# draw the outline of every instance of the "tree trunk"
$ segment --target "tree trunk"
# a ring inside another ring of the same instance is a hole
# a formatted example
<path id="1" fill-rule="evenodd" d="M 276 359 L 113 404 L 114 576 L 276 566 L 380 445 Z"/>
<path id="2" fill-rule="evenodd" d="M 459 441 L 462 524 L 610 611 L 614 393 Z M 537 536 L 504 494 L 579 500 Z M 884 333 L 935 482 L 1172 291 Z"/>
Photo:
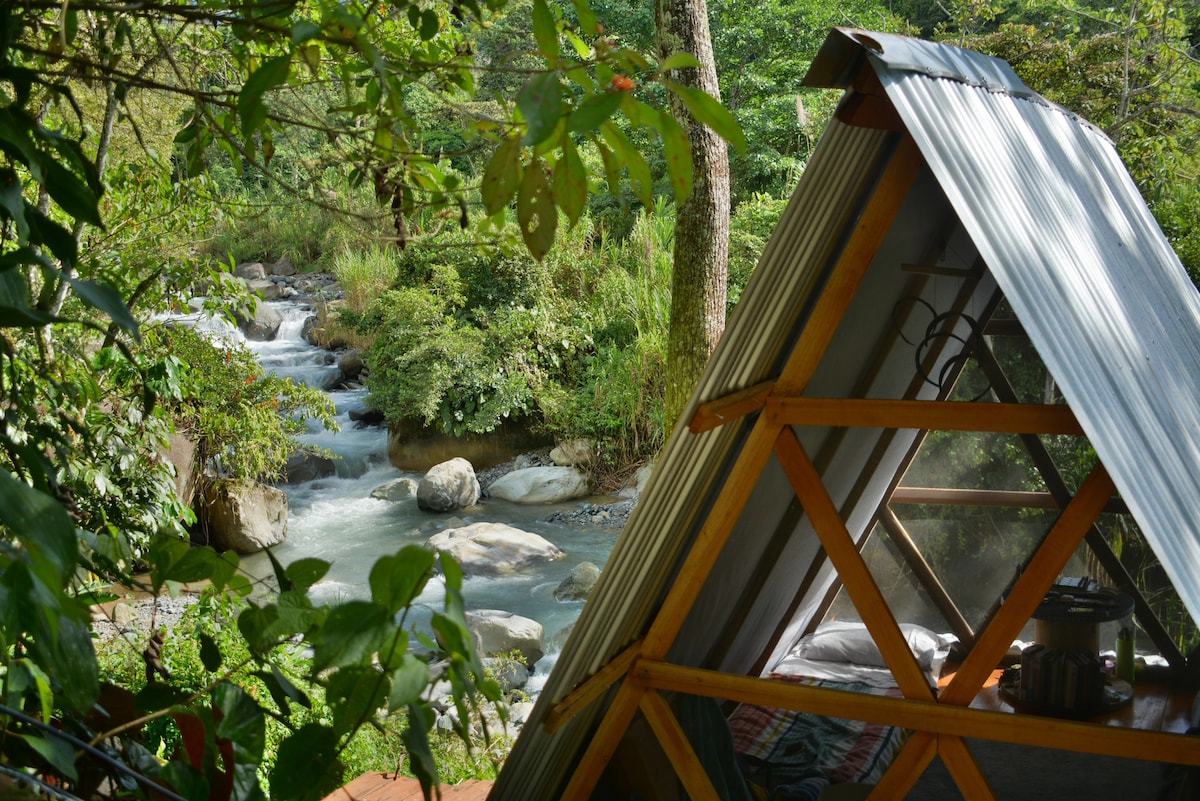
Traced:
<path id="1" fill-rule="evenodd" d="M 677 209 L 674 242 L 674 257 L 664 420 L 669 432 L 684 409 L 724 329 L 727 292 L 730 198 L 728 153 L 726 143 L 709 128 L 698 123 L 675 95 L 671 95 L 671 110 L 690 138 L 695 177 L 692 196 Z M 675 71 L 674 79 L 687 86 L 697 88 L 720 100 L 705 0 L 656 0 L 655 9 L 659 51 L 662 58 L 681 51 L 694 55 L 702 66 Z"/>

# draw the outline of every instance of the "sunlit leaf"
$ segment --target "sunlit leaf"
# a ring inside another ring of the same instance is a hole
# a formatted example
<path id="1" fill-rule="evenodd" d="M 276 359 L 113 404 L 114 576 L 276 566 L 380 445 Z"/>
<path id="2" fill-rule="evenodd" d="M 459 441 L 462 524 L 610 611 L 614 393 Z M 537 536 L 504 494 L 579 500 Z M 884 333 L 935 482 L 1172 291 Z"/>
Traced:
<path id="1" fill-rule="evenodd" d="M 391 615 L 383 606 L 365 601 L 350 601 L 333 608 L 326 619 L 314 646 L 313 669 L 318 672 L 332 666 L 346 666 L 365 661 L 374 653 L 395 628 Z"/>
<path id="2" fill-rule="evenodd" d="M 486 165 L 480 187 L 481 197 L 488 215 L 496 214 L 508 205 L 520 185 L 522 172 L 520 158 L 521 143 L 519 138 L 513 137 L 502 142 Z"/>
<path id="3" fill-rule="evenodd" d="M 670 70 L 688 68 L 700 68 L 701 64 L 695 56 L 689 53 L 683 52 L 677 52 L 665 58 L 659 66 L 660 72 L 666 72 Z"/>
<path id="4" fill-rule="evenodd" d="M 241 129 L 244 136 L 249 137 L 264 123 L 267 117 L 267 110 L 263 96 L 270 90 L 286 82 L 290 74 L 291 62 L 291 54 L 285 54 L 265 61 L 246 81 L 239 92 L 237 102 L 237 110 L 241 123 Z"/>
<path id="5" fill-rule="evenodd" d="M 554 241 L 557 224 L 557 213 L 552 192 L 543 167 L 540 161 L 533 161 L 526 170 L 518 193 L 517 212 L 518 223 L 527 248 L 534 258 L 540 260 L 548 253 Z"/>
<path id="6" fill-rule="evenodd" d="M 550 136 L 557 125 L 562 108 L 562 96 L 557 72 L 541 72 L 531 76 L 518 94 L 516 103 L 528 127 L 526 135 L 522 141 L 526 145 L 537 145 Z"/>
<path id="7" fill-rule="evenodd" d="M 131 334 L 139 342 L 138 324 L 120 294 L 107 285 L 92 281 L 84 280 L 68 276 L 64 276 L 71 286 L 76 295 L 89 305 L 106 314 L 118 326 Z"/>
<path id="8" fill-rule="evenodd" d="M 681 85 L 673 81 L 664 81 L 665 86 L 677 94 L 697 121 L 710 127 L 719 136 L 735 147 L 739 153 L 745 153 L 747 145 L 745 135 L 733 114 L 712 96 L 701 90 Z"/>
<path id="9" fill-rule="evenodd" d="M 533 0 L 532 17 L 533 33 L 540 53 L 552 63 L 556 63 L 559 55 L 559 43 L 555 18 L 545 0 Z"/>
<path id="10" fill-rule="evenodd" d="M 553 177 L 553 191 L 555 201 L 566 215 L 572 226 L 578 222 L 586 206 L 588 191 L 587 172 L 575 146 L 569 137 L 564 137 L 561 155 L 555 165 Z"/>
<path id="11" fill-rule="evenodd" d="M 619 162 L 625 166 L 629 173 L 632 188 L 635 195 L 647 209 L 652 205 L 652 184 L 649 166 L 641 154 L 615 125 L 610 122 L 602 126 L 601 133 L 614 152 Z"/>
<path id="12" fill-rule="evenodd" d="M 400 550 L 397 554 L 381 557 L 372 568 L 369 579 L 373 601 L 388 610 L 391 614 L 395 614 L 412 603 L 424 588 L 426 583 L 431 576 L 435 555 L 430 549 L 416 545 L 410 545 Z"/>
<path id="13" fill-rule="evenodd" d="M 599 32 L 599 27 L 597 18 L 590 6 L 588 0 L 572 0 L 572 4 L 576 12 L 577 19 L 579 20 L 580 29 L 585 36 L 592 37 L 597 36 Z"/>
<path id="14" fill-rule="evenodd" d="M 333 713 L 333 728 L 339 735 L 349 733 L 363 721 L 373 718 L 376 712 L 386 706 L 388 683 L 386 676 L 373 666 L 342 668 L 329 677 L 326 686 L 326 701 Z"/>
<path id="15" fill-rule="evenodd" d="M 305 557 L 294 561 L 289 564 L 284 572 L 291 581 L 294 588 L 303 590 L 310 587 L 326 575 L 331 565 L 328 561 L 313 557 Z"/>
<path id="16" fill-rule="evenodd" d="M 570 132 L 593 131 L 610 117 L 621 105 L 625 93 L 613 91 L 594 94 L 588 97 L 573 110 L 568 118 L 567 127 Z"/>
<path id="17" fill-rule="evenodd" d="M 659 129 L 663 142 L 668 171 L 676 203 L 682 205 L 690 196 L 693 188 L 694 170 L 691 151 L 691 145 L 685 129 L 672 117 L 669 111 L 660 111 L 661 119 Z"/>
<path id="18" fill-rule="evenodd" d="M 388 712 L 393 712 L 410 704 L 417 702 L 431 680 L 431 676 L 428 664 L 414 656 L 410 654 L 405 654 L 400 665 L 391 674 L 391 684 L 388 702 Z"/>
<path id="19" fill-rule="evenodd" d="M 601 156 L 610 193 L 617 198 L 621 198 L 620 173 L 620 166 L 614 153 L 598 139 L 593 140 Z"/>
<path id="20" fill-rule="evenodd" d="M 64 509 L 52 496 L 34 489 L 16 478 L 9 471 L 0 471 L 0 522 L 9 532 L 23 532 L 21 543 L 32 558 L 36 572 L 45 576 L 50 586 L 63 586 L 74 570 L 78 557 L 78 546 L 73 522 Z"/>

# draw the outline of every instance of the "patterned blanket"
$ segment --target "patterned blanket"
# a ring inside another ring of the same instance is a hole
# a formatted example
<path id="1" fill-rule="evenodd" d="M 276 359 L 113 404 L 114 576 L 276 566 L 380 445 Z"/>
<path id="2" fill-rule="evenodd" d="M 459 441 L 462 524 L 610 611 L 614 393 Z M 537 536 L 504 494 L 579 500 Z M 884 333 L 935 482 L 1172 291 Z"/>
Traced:
<path id="1" fill-rule="evenodd" d="M 909 735 L 907 730 L 860 721 L 826 717 L 742 703 L 729 719 L 736 753 L 747 779 L 758 797 L 776 799 L 817 797 L 812 792 L 829 783 L 857 782 L 875 784 Z M 900 697 L 898 688 L 884 689 L 861 682 L 846 682 L 776 674 L 771 678 L 803 683 L 812 686 Z"/>

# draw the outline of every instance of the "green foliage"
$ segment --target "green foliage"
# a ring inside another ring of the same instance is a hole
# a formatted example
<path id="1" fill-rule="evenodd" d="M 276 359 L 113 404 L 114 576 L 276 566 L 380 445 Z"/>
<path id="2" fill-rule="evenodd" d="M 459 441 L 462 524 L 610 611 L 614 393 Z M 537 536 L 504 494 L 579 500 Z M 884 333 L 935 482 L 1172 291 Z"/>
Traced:
<path id="1" fill-rule="evenodd" d="M 361 314 L 395 282 L 398 267 L 394 250 L 376 245 L 362 250 L 344 250 L 338 253 L 333 260 L 332 271 L 344 291 L 346 308 L 353 313 Z"/>
<path id="2" fill-rule="evenodd" d="M 311 416 L 331 430 L 335 428 L 333 404 L 323 392 L 264 372 L 247 349 L 231 345 L 219 346 L 189 328 L 177 326 L 156 326 L 145 331 L 149 354 L 167 364 L 178 385 L 163 395 L 163 402 L 181 428 L 197 441 L 197 463 L 227 477 L 270 481 L 277 478 L 291 455 L 306 448 L 295 437 L 308 431 L 304 421 Z"/>

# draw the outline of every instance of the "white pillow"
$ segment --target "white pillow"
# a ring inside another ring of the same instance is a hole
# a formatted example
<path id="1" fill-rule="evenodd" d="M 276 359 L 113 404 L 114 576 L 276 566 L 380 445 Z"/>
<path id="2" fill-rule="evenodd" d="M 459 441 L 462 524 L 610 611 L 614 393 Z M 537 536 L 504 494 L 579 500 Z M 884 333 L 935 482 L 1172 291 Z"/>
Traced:
<path id="1" fill-rule="evenodd" d="M 813 634 L 801 640 L 795 652 L 798 656 L 820 661 L 849 662 L 862 665 L 888 667 L 864 623 L 835 621 L 821 624 Z M 900 628 L 921 668 L 927 671 L 932 669 L 941 643 L 939 637 L 934 632 L 915 624 L 900 624 Z"/>

